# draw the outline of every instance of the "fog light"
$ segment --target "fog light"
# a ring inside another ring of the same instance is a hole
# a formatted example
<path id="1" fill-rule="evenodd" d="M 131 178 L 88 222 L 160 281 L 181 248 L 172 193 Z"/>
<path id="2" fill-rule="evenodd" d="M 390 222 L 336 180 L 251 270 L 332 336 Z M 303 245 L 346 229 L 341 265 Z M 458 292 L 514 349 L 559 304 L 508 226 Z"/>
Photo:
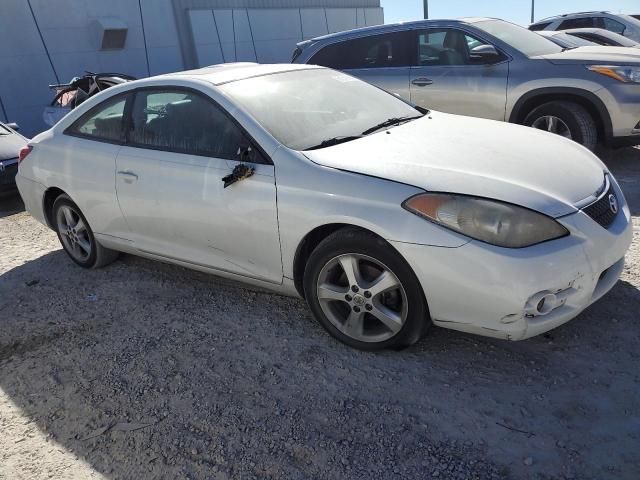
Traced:
<path id="1" fill-rule="evenodd" d="M 537 311 L 539 312 L 543 310 L 545 304 L 545 300 L 547 300 L 543 297 L 538 303 L 537 307 Z"/>
<path id="2" fill-rule="evenodd" d="M 546 315 L 556 308 L 559 304 L 556 295 L 548 291 L 543 291 L 532 296 L 527 303 L 525 310 L 528 315 L 535 316 Z"/>

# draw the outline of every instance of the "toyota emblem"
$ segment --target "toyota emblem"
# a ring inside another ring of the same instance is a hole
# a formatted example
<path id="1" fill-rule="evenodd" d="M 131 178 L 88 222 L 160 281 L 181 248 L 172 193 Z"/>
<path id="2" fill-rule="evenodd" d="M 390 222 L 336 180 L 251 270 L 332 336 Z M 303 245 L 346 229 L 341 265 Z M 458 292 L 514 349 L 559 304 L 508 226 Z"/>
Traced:
<path id="1" fill-rule="evenodd" d="M 618 212 L 618 201 L 615 195 L 614 194 L 610 194 L 608 198 L 609 202 L 610 209 L 613 214 L 617 214 Z"/>

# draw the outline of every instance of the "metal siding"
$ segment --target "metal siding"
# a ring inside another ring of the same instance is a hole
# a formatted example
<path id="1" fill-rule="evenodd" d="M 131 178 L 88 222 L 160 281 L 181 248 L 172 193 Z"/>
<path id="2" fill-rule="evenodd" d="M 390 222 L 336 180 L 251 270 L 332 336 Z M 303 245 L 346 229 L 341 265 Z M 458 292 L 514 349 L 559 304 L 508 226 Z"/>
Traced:
<path id="1" fill-rule="evenodd" d="M 227 8 L 230 9 L 246 8 L 250 9 L 273 8 L 351 8 L 380 7 L 380 0 L 174 0 L 174 5 L 182 9 L 200 9 L 204 8 L 219 9 Z"/>
<path id="2" fill-rule="evenodd" d="M 361 8 L 365 10 L 366 25 L 371 25 L 375 23 L 370 20 L 370 12 L 375 11 L 380 13 L 371 15 L 371 19 L 382 17 L 382 11 L 379 0 L 172 0 L 181 51 L 184 62 L 185 68 L 193 68 L 199 65 L 197 52 L 198 48 L 191 32 L 188 12 L 192 10 L 212 10 L 216 11 L 238 9 L 258 10 L 265 9 L 290 9 L 301 10 L 317 8 L 322 9 L 353 9 L 354 27 L 357 23 L 356 9 Z M 235 57 L 235 51 L 229 58 L 225 50 L 225 61 Z M 256 55 L 260 60 L 260 54 L 256 51 Z M 344 22 L 337 21 L 336 26 Z M 260 49 L 260 45 L 256 45 L 255 49 Z M 274 58 L 269 53 L 267 57 Z"/>

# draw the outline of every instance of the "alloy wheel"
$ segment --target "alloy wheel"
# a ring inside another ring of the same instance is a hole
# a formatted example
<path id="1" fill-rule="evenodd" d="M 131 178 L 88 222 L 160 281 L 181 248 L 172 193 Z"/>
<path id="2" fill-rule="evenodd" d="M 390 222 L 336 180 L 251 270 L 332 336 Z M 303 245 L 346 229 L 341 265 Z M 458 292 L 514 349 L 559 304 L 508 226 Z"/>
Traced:
<path id="1" fill-rule="evenodd" d="M 550 115 L 546 115 L 538 118 L 531 124 L 532 127 L 538 129 L 547 131 L 556 134 L 572 140 L 572 135 L 570 130 L 567 124 L 560 118 L 556 116 Z"/>
<path id="2" fill-rule="evenodd" d="M 93 247 L 87 228 L 82 218 L 76 210 L 69 206 L 63 205 L 57 210 L 56 221 L 61 240 L 66 251 L 76 260 L 80 262 L 84 262 L 90 257 Z"/>
<path id="3" fill-rule="evenodd" d="M 408 302 L 405 290 L 397 276 L 381 262 L 369 256 L 351 253 L 334 257 L 325 264 L 318 276 L 316 291 L 320 307 L 327 318 L 339 331 L 353 339 L 364 342 L 383 342 L 398 334 L 406 322 L 408 313 Z"/>

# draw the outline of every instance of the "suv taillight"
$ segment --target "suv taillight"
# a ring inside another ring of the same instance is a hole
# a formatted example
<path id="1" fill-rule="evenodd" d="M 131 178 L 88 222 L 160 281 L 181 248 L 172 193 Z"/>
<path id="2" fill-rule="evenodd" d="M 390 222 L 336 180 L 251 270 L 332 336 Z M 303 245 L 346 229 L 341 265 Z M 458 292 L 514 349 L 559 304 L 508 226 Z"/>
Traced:
<path id="1" fill-rule="evenodd" d="M 29 145 L 28 145 L 19 150 L 18 163 L 20 163 L 30 154 L 33 149 L 33 146 Z"/>

